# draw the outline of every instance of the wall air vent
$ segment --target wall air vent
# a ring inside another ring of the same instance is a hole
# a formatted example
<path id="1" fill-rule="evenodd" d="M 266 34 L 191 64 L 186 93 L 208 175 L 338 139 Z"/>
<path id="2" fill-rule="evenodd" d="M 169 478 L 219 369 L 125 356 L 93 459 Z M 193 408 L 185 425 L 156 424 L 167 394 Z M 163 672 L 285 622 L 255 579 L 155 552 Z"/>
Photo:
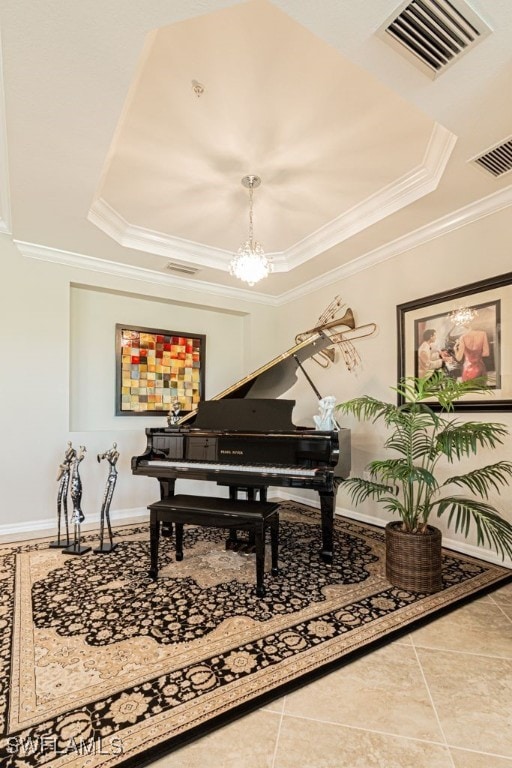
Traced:
<path id="1" fill-rule="evenodd" d="M 197 268 L 183 264 L 173 262 L 169 262 L 166 266 L 167 270 L 178 273 L 188 275 L 195 275 L 199 271 Z"/>
<path id="2" fill-rule="evenodd" d="M 492 31 L 475 12 L 462 0 L 411 0 L 398 15 L 392 17 L 380 30 L 380 36 L 391 44 L 424 72 L 434 78 L 443 72 Z"/>
<path id="3" fill-rule="evenodd" d="M 511 137 L 472 160 L 477 166 L 484 169 L 495 177 L 500 177 L 512 170 L 512 137 Z"/>

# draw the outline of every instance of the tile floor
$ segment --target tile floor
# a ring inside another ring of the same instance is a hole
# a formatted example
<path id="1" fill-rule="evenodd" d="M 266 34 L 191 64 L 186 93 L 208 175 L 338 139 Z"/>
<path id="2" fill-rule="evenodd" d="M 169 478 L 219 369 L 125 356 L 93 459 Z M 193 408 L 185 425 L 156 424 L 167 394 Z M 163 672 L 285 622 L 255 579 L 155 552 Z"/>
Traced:
<path id="1" fill-rule="evenodd" d="M 308 685 L 152 763 L 151 768 L 512 768 L 512 583 L 448 614 Z"/>

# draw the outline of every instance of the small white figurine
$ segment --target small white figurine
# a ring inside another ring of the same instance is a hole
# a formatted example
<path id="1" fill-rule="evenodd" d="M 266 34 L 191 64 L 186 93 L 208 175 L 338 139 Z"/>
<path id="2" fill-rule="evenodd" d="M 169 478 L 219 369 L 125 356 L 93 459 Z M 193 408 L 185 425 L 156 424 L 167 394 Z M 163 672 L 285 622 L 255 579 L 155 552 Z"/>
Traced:
<path id="1" fill-rule="evenodd" d="M 334 431 L 337 427 L 333 414 L 336 401 L 335 396 L 327 396 L 319 400 L 319 415 L 315 415 L 313 418 L 317 430 L 326 431 Z"/>

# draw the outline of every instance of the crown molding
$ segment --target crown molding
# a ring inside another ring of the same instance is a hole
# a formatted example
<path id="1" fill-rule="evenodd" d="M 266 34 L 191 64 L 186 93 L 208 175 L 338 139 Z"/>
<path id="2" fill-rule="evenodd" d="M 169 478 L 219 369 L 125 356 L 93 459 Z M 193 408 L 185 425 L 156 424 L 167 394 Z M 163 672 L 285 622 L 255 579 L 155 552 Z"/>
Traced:
<path id="1" fill-rule="evenodd" d="M 23 255 L 32 258 L 125 278 L 138 280 L 167 287 L 171 286 L 190 291 L 203 291 L 211 295 L 235 298 L 270 306 L 282 306 L 320 289 L 365 270 L 454 230 L 466 226 L 479 219 L 498 212 L 512 204 L 512 184 L 502 190 L 470 204 L 361 256 L 354 260 L 303 284 L 298 288 L 285 292 L 276 297 L 264 293 L 251 291 L 241 288 L 235 288 L 202 281 L 162 274 L 153 270 L 124 264 L 17 240 L 12 241 Z"/>
<path id="2" fill-rule="evenodd" d="M 112 207 L 103 198 L 99 197 L 93 203 L 87 215 L 88 220 L 119 244 L 123 246 L 150 253 L 194 265 L 228 271 L 233 256 L 233 252 L 227 251 L 184 239 L 170 236 L 129 223 Z M 274 271 L 288 271 L 282 253 L 266 253 L 272 260 L 274 267 Z"/>
<path id="3" fill-rule="evenodd" d="M 266 254 L 272 259 L 275 272 L 288 272 L 406 206 L 434 190 L 438 185 L 456 141 L 456 136 L 437 122 L 433 128 L 422 164 L 380 190 L 285 251 Z M 233 253 L 179 238 L 131 224 L 125 219 L 103 198 L 98 197 L 90 207 L 87 217 L 89 221 L 122 246 L 180 260 L 190 264 L 228 270 Z"/>
<path id="4" fill-rule="evenodd" d="M 227 270 L 233 254 L 227 251 L 203 245 L 195 242 L 173 237 L 129 223 L 111 206 L 101 197 L 94 201 L 87 215 L 88 220 L 121 245 L 129 248 L 184 261 L 190 264 L 218 269 L 223 268 Z"/>
<path id="5" fill-rule="evenodd" d="M 334 282 L 351 276 L 421 245 L 472 223 L 479 219 L 498 212 L 503 209 L 512 205 L 512 185 L 472 203 L 371 251 L 304 284 L 299 288 L 280 294 L 279 304 L 286 304 L 315 291 L 330 285 Z"/>
<path id="6" fill-rule="evenodd" d="M 431 135 L 422 164 L 368 198 L 360 204 L 333 220 L 289 249 L 285 253 L 288 269 L 292 269 L 371 226 L 436 189 L 439 183 L 457 139 L 455 135 L 436 122 Z"/>
<path id="7" fill-rule="evenodd" d="M 203 292 L 213 296 L 218 296 L 245 300 L 255 303 L 270 305 L 277 305 L 276 298 L 266 294 L 203 281 L 169 275 L 141 267 L 137 267 L 73 252 L 66 251 L 14 239 L 13 242 L 23 256 L 43 261 L 54 263 L 73 268 L 77 268 L 118 277 L 141 281 L 167 287 L 173 287 L 187 291 Z"/>

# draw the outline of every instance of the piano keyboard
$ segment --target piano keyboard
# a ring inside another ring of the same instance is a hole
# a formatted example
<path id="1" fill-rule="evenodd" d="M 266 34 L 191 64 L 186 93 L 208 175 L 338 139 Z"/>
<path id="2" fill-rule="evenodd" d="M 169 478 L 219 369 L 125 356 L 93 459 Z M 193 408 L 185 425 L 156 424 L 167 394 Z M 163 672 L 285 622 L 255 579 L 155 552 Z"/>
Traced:
<path id="1" fill-rule="evenodd" d="M 283 466 L 247 465 L 239 465 L 223 463 L 205 463 L 197 461 L 192 462 L 156 460 L 150 460 L 145 463 L 148 466 L 160 466 L 174 469 L 184 471 L 188 469 L 211 470 L 222 472 L 231 471 L 245 473 L 251 473 L 289 475 L 312 477 L 317 473 L 318 468 L 311 469 L 298 466 Z"/>

